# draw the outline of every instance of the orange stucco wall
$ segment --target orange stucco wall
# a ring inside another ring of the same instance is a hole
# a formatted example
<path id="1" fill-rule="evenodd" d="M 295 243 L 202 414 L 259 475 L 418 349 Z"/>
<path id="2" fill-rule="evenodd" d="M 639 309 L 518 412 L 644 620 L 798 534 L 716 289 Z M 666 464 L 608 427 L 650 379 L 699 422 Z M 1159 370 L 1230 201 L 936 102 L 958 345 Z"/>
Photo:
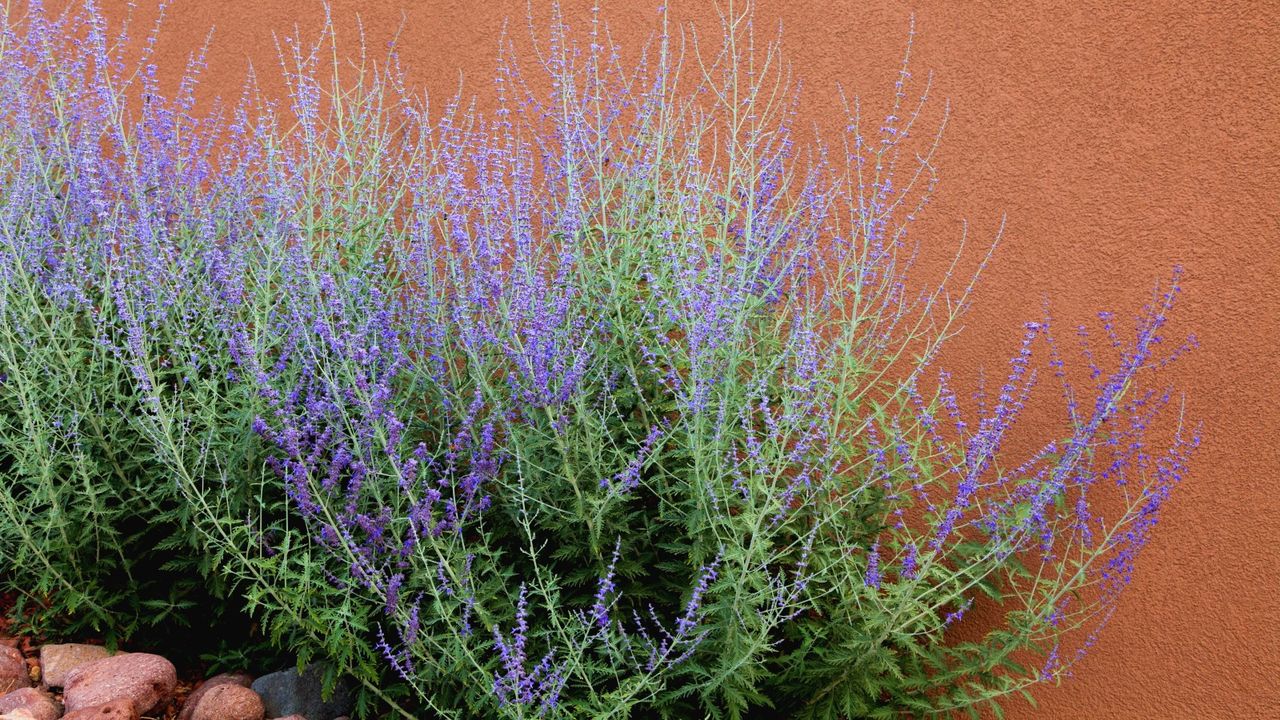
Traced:
<path id="1" fill-rule="evenodd" d="M 950 244 L 965 217 L 979 237 L 989 236 L 1007 214 L 1006 238 L 948 361 L 961 377 L 973 377 L 979 361 L 997 369 L 1017 341 L 1021 321 L 1037 318 L 1045 295 L 1067 328 L 1088 320 L 1096 309 L 1135 310 L 1175 262 L 1186 266 L 1184 301 L 1174 317 L 1174 331 L 1197 333 L 1202 346 L 1177 369 L 1191 416 L 1204 419 L 1205 442 L 1164 517 L 1114 620 L 1070 684 L 1038 691 L 1042 710 L 1010 706 L 1010 717 L 1131 719 L 1174 718 L 1280 718 L 1280 363 L 1280 5 L 1259 0 L 1005 0 L 993 2 L 861 0 L 760 0 L 756 16 L 760 30 L 783 26 L 786 55 L 805 84 L 804 119 L 822 124 L 833 121 L 824 107 L 838 81 L 873 105 L 888 98 L 911 12 L 918 24 L 912 64 L 917 76 L 933 69 L 935 98 L 951 100 L 952 113 L 942 152 L 942 187 L 930 212 L 929 229 Z M 332 0 L 331 11 L 341 36 L 354 43 L 357 14 L 374 49 L 400 28 L 402 56 L 413 79 L 438 98 L 454 92 L 460 80 L 483 95 L 504 19 L 510 18 L 513 37 L 525 36 L 525 0 Z M 203 94 L 234 98 L 249 60 L 267 77 L 277 66 L 272 33 L 289 34 L 296 22 L 311 37 L 324 17 L 320 0 L 177 0 L 170 9 L 159 51 L 162 66 L 176 68 L 215 25 Z M 605 16 L 621 43 L 636 43 L 652 31 L 656 2 L 606 2 Z M 716 33 L 714 5 L 702 0 L 673 0 L 673 15 Z M 564 0 L 569 20 L 585 20 L 590 0 Z M 125 0 L 106 0 L 107 14 L 119 18 Z M 544 15 L 546 2 L 532 0 L 535 14 Z"/>

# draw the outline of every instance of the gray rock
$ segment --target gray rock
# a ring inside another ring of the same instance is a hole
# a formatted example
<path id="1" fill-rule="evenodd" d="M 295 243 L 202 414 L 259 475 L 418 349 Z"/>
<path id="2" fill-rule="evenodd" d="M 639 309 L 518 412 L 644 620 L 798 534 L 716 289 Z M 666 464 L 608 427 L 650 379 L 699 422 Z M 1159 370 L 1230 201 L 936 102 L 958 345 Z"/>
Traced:
<path id="1" fill-rule="evenodd" d="M 62 687 L 65 683 L 68 674 L 75 668 L 93 661 L 108 657 L 110 653 L 102 646 L 79 644 L 51 644 L 40 647 L 41 679 L 45 687 Z"/>
<path id="2" fill-rule="evenodd" d="M 308 720 L 332 720 L 350 713 L 354 706 L 354 686 L 349 678 L 339 678 L 332 696 L 326 701 L 321 698 L 322 680 L 325 668 L 321 663 L 312 663 L 304 668 L 302 674 L 292 669 L 263 676 L 253 683 L 252 688 L 262 698 L 267 718 L 279 718 L 290 715 L 303 715 Z"/>

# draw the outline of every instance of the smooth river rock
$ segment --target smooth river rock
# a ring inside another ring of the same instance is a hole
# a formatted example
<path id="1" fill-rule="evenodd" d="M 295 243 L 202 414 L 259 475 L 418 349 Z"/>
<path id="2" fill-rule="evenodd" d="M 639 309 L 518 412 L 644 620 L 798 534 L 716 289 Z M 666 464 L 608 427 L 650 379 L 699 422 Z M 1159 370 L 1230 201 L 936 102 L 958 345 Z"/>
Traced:
<path id="1" fill-rule="evenodd" d="M 102 646 L 82 644 L 51 644 L 40 647 L 41 681 L 47 687 L 63 687 L 67 676 L 74 668 L 111 656 L 110 652 Z"/>
<path id="2" fill-rule="evenodd" d="M 254 677 L 244 672 L 235 672 L 233 673 L 222 673 L 209 678 L 200 684 L 188 698 L 178 716 L 177 720 L 191 720 L 193 713 L 203 697 L 215 687 L 225 684 L 231 684 L 247 688 L 252 685 Z"/>
<path id="3" fill-rule="evenodd" d="M 14 690 L 30 687 L 31 681 L 25 659 L 21 652 L 14 648 L 6 646 L 0 646 L 0 694 L 8 693 Z"/>
<path id="4" fill-rule="evenodd" d="M 25 711 L 36 720 L 56 720 L 63 714 L 60 705 L 47 693 L 38 689 L 29 687 L 13 691 L 0 697 L 0 715 L 21 709 Z"/>
<path id="5" fill-rule="evenodd" d="M 176 671 L 171 662 L 161 656 L 145 653 L 126 653 L 94 661 L 76 668 L 67 677 L 64 692 L 64 703 L 68 712 L 105 704 L 118 699 L 128 699 L 137 714 L 146 713 L 171 697 L 176 687 Z"/>
<path id="6" fill-rule="evenodd" d="M 190 720 L 263 720 L 265 713 L 264 704 L 256 692 L 249 688 L 229 683 L 224 683 L 211 688 L 200 700 L 193 710 Z"/>
<path id="7" fill-rule="evenodd" d="M 96 705 L 71 712 L 64 716 L 61 720 L 139 720 L 139 714 L 135 709 L 131 701 L 126 698 L 120 698 L 110 702 Z"/>

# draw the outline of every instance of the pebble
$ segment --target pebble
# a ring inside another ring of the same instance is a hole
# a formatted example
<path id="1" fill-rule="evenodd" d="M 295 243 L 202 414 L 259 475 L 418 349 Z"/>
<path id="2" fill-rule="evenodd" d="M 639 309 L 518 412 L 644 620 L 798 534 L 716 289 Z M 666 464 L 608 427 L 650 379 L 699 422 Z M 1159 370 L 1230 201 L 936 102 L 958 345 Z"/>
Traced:
<path id="1" fill-rule="evenodd" d="M 130 701 L 134 710 L 139 714 L 147 712 L 171 697 L 176 687 L 176 671 L 171 662 L 161 656 L 145 653 L 126 653 L 94 661 L 76 668 L 65 679 L 64 704 L 69 712 L 100 705 L 123 699 Z"/>

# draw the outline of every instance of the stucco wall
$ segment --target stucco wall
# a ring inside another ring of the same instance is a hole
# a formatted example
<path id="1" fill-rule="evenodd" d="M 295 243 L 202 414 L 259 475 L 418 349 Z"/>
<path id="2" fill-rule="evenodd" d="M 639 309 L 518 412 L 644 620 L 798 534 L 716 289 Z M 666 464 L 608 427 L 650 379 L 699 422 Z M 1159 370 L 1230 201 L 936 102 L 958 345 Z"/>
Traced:
<path id="1" fill-rule="evenodd" d="M 1006 239 L 947 363 L 971 378 L 979 361 L 996 368 L 1013 348 L 1022 321 L 1037 318 L 1045 295 L 1066 327 L 1089 319 L 1095 309 L 1135 310 L 1175 262 L 1186 266 L 1184 302 L 1175 315 L 1174 331 L 1197 333 L 1202 345 L 1176 372 L 1189 397 L 1188 415 L 1204 419 L 1205 441 L 1189 476 L 1170 504 L 1115 619 L 1069 685 L 1039 690 L 1040 712 L 1015 704 L 1010 717 L 1075 718 L 1280 718 L 1280 480 L 1280 374 L 1275 357 L 1280 344 L 1280 119 L 1280 4 L 1257 1 L 1012 0 L 1005 2 L 760 0 L 756 25 L 763 30 L 784 24 L 786 54 L 805 83 L 804 118 L 823 124 L 834 116 L 823 108 L 839 81 L 874 105 L 888 97 L 911 11 L 918 22 L 913 65 L 918 77 L 933 69 L 935 98 L 952 100 L 952 114 L 942 153 L 943 185 L 931 212 L 929 230 L 950 243 L 965 217 L 978 236 L 989 236 L 1007 213 Z M 343 37 L 354 41 L 357 13 L 375 49 L 401 27 L 402 56 L 414 79 L 439 98 L 455 90 L 460 79 L 484 93 L 504 17 L 516 38 L 524 36 L 525 0 L 332 0 L 332 13 Z M 316 31 L 324 9 L 312 0 L 178 0 L 170 10 L 160 49 L 161 64 L 172 67 L 216 25 L 203 95 L 234 98 L 248 60 L 267 76 L 277 67 L 271 32 Z M 606 16 L 619 40 L 634 43 L 651 31 L 655 2 L 606 2 Z M 674 0 L 673 13 L 715 32 L 713 6 L 700 0 Z M 589 1 L 565 0 L 567 16 L 582 20 Z M 125 0 L 106 0 L 107 13 L 119 18 Z"/>

